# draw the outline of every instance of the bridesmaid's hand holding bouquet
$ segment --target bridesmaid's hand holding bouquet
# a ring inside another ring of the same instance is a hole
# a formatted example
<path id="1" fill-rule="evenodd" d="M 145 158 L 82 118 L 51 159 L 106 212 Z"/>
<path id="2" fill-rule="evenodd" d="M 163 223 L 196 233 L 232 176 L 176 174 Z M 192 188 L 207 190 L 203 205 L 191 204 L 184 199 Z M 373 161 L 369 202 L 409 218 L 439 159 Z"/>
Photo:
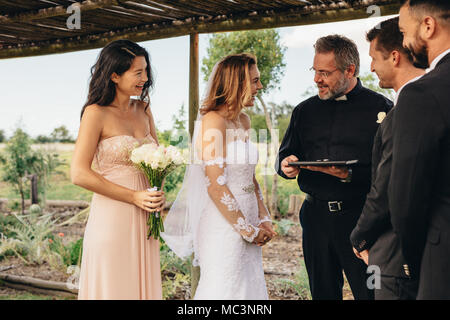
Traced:
<path id="1" fill-rule="evenodd" d="M 162 184 L 165 177 L 176 168 L 181 165 L 184 164 L 185 160 L 179 149 L 173 146 L 167 146 L 152 144 L 144 144 L 132 150 L 130 159 L 146 176 L 152 188 L 147 191 L 152 191 L 161 190 Z M 160 240 L 160 232 L 164 231 L 162 218 L 159 212 L 153 212 L 148 217 L 147 224 L 149 227 L 147 237 L 148 239 L 151 235 L 154 239 Z"/>

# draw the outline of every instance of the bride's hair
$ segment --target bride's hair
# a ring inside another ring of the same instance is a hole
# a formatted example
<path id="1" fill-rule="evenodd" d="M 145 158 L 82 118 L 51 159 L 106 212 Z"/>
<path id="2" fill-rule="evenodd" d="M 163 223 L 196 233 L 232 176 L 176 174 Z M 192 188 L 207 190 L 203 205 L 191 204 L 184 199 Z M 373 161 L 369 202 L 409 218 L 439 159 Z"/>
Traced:
<path id="1" fill-rule="evenodd" d="M 210 111 L 216 111 L 223 105 L 227 106 L 228 110 L 227 118 L 231 120 L 236 119 L 248 100 L 251 99 L 251 86 L 249 70 L 251 66 L 257 64 L 257 60 L 254 55 L 246 53 L 236 54 L 227 56 L 218 62 L 209 81 L 209 87 L 201 107 L 200 112 L 202 116 Z"/>
<path id="2" fill-rule="evenodd" d="M 143 56 L 148 64 L 146 69 L 148 80 L 144 85 L 140 100 L 145 101 L 148 108 L 149 100 L 149 92 L 153 87 L 153 78 L 151 70 L 149 55 L 146 49 L 129 40 L 117 40 L 106 45 L 101 51 L 96 63 L 91 69 L 91 79 L 89 85 L 89 91 L 87 101 L 83 107 L 81 113 L 81 118 L 86 107 L 93 104 L 97 104 L 101 106 L 109 106 L 113 101 L 116 94 L 116 84 L 110 79 L 114 72 L 120 76 L 130 68 L 136 56 Z"/>

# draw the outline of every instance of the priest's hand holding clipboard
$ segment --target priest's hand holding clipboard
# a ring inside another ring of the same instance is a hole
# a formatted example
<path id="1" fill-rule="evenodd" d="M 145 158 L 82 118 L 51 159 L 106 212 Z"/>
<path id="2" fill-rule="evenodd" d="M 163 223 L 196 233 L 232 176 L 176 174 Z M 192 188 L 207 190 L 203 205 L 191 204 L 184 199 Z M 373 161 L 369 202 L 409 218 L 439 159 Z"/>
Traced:
<path id="1" fill-rule="evenodd" d="M 298 175 L 301 169 L 305 169 L 313 171 L 317 171 L 331 175 L 343 180 L 351 178 L 351 166 L 358 163 L 358 160 L 338 161 L 321 160 L 315 161 L 300 161 L 296 156 L 292 155 L 285 158 L 281 163 L 282 170 L 285 175 L 290 178 L 294 177 Z"/>

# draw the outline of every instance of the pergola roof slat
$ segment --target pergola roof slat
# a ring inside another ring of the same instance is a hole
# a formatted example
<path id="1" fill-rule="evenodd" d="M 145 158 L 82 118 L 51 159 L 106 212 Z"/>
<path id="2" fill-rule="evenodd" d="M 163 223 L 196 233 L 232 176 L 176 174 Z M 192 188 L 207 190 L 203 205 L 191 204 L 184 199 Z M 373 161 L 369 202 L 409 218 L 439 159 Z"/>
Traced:
<path id="1" fill-rule="evenodd" d="M 171 6 L 176 7 L 180 10 L 186 11 L 196 12 L 197 15 L 208 15 L 220 13 L 223 14 L 227 11 L 219 6 L 214 6 L 212 2 L 210 1 L 195 0 L 191 0 L 187 3 L 184 1 L 163 0 L 165 1 L 159 1 L 165 3 Z"/>
<path id="2" fill-rule="evenodd" d="M 102 47 L 110 41 L 125 37 L 134 41 L 141 41 L 179 36 L 196 33 L 205 33 L 281 27 L 357 19 L 371 17 L 366 8 L 372 5 L 378 5 L 381 15 L 397 13 L 400 6 L 400 0 L 219 0 L 87 0 L 76 3 L 80 10 L 80 29 L 70 29 L 67 24 L 68 18 L 75 13 L 67 13 L 67 8 L 76 2 L 65 0 L 50 0 L 46 1 L 30 0 L 0 0 L 0 59 L 7 58 L 75 51 Z"/>
<path id="3" fill-rule="evenodd" d="M 155 17 L 160 17 L 168 19 L 176 19 L 183 18 L 187 15 L 174 11 L 168 12 L 166 12 L 162 10 L 157 10 L 148 6 L 141 4 L 136 1 L 130 2 L 132 1 L 121 4 L 121 7 L 129 10 L 133 10 L 135 12 L 139 12 L 142 14 L 150 14 Z"/>
<path id="4" fill-rule="evenodd" d="M 174 7 L 170 6 L 166 1 L 137 0 L 139 1 L 132 1 L 134 2 L 147 3 L 152 6 L 159 8 L 165 12 L 173 12 L 184 13 L 187 15 L 191 16 L 204 15 L 205 13 L 202 8 L 202 10 L 201 11 L 197 11 L 195 7 L 192 7 L 184 8 L 180 6 Z"/>

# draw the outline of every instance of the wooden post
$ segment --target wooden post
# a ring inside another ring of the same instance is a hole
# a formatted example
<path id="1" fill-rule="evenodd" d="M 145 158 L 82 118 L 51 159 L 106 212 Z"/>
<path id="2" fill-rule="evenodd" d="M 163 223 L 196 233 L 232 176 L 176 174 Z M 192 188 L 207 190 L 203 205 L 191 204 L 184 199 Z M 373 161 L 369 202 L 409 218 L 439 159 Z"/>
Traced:
<path id="1" fill-rule="evenodd" d="M 38 204 L 38 193 L 37 178 L 36 174 L 34 174 L 30 176 L 31 184 L 31 204 Z"/>
<path id="2" fill-rule="evenodd" d="M 289 197 L 289 205 L 287 213 L 290 214 L 298 214 L 303 203 L 304 197 L 303 197 L 299 195 L 295 195 L 291 194 Z"/>
<path id="3" fill-rule="evenodd" d="M 197 115 L 199 104 L 199 63 L 198 40 L 199 38 L 197 33 L 190 35 L 190 65 L 189 88 L 189 132 L 192 138 L 194 127 L 195 122 Z"/>
<path id="4" fill-rule="evenodd" d="M 190 34 L 190 65 L 189 88 L 189 130 L 190 136 L 192 139 L 194 128 L 195 122 L 199 106 L 199 68 L 198 33 L 193 33 L 195 34 Z M 197 287 L 200 275 L 200 268 L 195 266 L 191 265 L 191 299 L 194 297 Z"/>

